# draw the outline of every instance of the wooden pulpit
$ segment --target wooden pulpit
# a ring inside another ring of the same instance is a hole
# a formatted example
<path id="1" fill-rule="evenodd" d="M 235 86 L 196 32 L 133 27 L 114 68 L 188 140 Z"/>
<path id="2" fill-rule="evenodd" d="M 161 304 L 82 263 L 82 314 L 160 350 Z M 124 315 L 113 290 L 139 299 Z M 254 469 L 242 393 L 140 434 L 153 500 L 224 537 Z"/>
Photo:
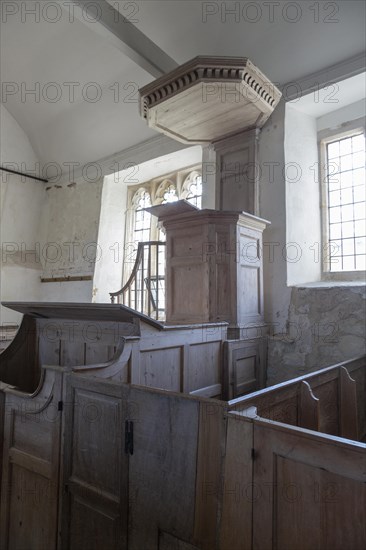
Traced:
<path id="1" fill-rule="evenodd" d="M 262 234 L 269 222 L 244 212 L 209 210 L 211 209 L 198 210 L 182 200 L 168 205 L 161 205 L 149 208 L 150 212 L 158 216 L 166 232 L 166 324 L 181 324 L 228 321 L 232 338 L 240 338 L 240 329 L 250 325 L 263 324 L 263 260 L 262 255 L 263 243 Z"/>

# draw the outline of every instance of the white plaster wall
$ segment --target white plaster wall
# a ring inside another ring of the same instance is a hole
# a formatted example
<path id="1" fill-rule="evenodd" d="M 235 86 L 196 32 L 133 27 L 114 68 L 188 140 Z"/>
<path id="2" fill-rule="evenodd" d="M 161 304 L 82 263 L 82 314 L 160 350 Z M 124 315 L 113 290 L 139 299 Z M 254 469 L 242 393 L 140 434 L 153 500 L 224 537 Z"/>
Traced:
<path id="1" fill-rule="evenodd" d="M 285 117 L 285 156 L 286 198 L 287 282 L 289 286 L 321 280 L 321 230 L 320 207 L 320 190 L 318 170 L 317 130 L 315 118 L 299 111 L 293 106 L 287 103 Z"/>
<path id="2" fill-rule="evenodd" d="M 46 198 L 45 183 L 0 171 L 1 187 L 0 233 L 1 243 L 0 295 L 1 301 L 11 300 L 28 301 L 40 299 L 41 288 L 40 277 L 42 273 L 42 267 L 40 251 L 40 234 L 42 225 L 41 221 Z M 1 164 L 13 169 L 31 172 L 37 168 L 38 159 L 26 134 L 2 104 L 1 107 L 1 136 L 0 159 Z M 0 324 L 20 323 L 21 315 L 1 307 L 0 312 Z"/>
<path id="3" fill-rule="evenodd" d="M 355 120 L 362 117 L 366 117 L 366 99 L 364 99 L 337 110 L 320 117 L 317 120 L 317 132 L 327 129 L 332 128 L 336 128 L 342 124 L 349 121 Z"/>
<path id="4" fill-rule="evenodd" d="M 285 104 L 282 100 L 272 115 L 261 131 L 258 146 L 258 158 L 260 179 L 259 184 L 259 203 L 260 217 L 268 220 L 272 223 L 265 231 L 263 236 L 264 284 L 265 318 L 267 322 L 271 324 L 274 333 L 281 333 L 286 330 L 286 324 L 291 293 L 286 284 L 287 276 L 287 266 L 284 254 L 286 242 L 286 184 L 284 176 L 284 165 L 285 161 L 284 150 L 285 124 Z"/>
<path id="5" fill-rule="evenodd" d="M 45 218 L 44 222 L 46 238 L 42 253 L 44 265 L 43 276 L 47 278 L 88 276 L 91 280 L 72 282 L 60 282 L 42 283 L 42 290 L 41 299 L 52 301 L 92 302 L 93 286 L 92 281 L 96 264 L 101 261 L 101 252 L 98 247 L 98 232 L 103 180 L 93 180 L 87 181 L 80 179 L 75 182 L 60 184 L 48 184 L 46 188 Z"/>
<path id="6" fill-rule="evenodd" d="M 120 180 L 116 175 L 111 175 L 104 178 L 101 208 L 100 222 L 98 238 L 98 244 L 102 253 L 102 261 L 97 263 L 94 276 L 94 286 L 95 292 L 92 301 L 110 303 L 110 298 L 109 293 L 121 289 L 123 268 L 125 224 L 125 220 L 127 205 L 127 186 L 123 181 L 123 176 Z"/>
<path id="7" fill-rule="evenodd" d="M 38 301 L 64 301 L 91 302 L 93 293 L 93 277 L 96 259 L 102 180 L 87 181 L 80 179 L 75 182 L 46 184 L 32 179 L 1 172 L 1 220 L 0 224 L 2 248 L 1 262 L 0 291 L 1 300 Z M 26 134 L 5 108 L 1 105 L 1 164 L 25 172 L 34 172 L 39 164 L 38 159 Z M 76 276 L 90 276 L 89 281 L 41 283 L 41 277 Z M 19 323 L 21 315 L 1 307 L 1 324 Z"/>
<path id="8" fill-rule="evenodd" d="M 35 152 L 27 135 L 12 115 L 7 110 L 2 103 L 0 106 L 1 134 L 0 159 L 1 165 L 6 165 L 11 163 L 15 164 L 14 169 L 20 171 L 29 173 L 37 168 L 39 164 L 39 160 Z"/>
<path id="9" fill-rule="evenodd" d="M 90 281 L 60 282 L 42 283 L 40 301 L 55 302 L 65 302 L 88 303 L 92 302 L 93 288 L 93 283 L 91 279 Z"/>
<path id="10" fill-rule="evenodd" d="M 310 166 L 315 157 L 316 145 L 316 122 L 304 114 L 293 111 L 293 107 L 287 108 L 285 117 L 285 106 L 281 103 L 261 132 L 259 143 L 259 158 L 261 171 L 260 192 L 260 215 L 273 223 L 265 232 L 264 240 L 272 243 L 274 254 L 272 258 L 268 258 L 268 250 L 264 249 L 265 318 L 269 325 L 270 337 L 268 341 L 268 385 L 276 383 L 361 354 L 365 353 L 365 286 L 358 283 L 317 283 L 294 285 L 297 278 L 306 279 L 302 272 L 317 276 L 317 267 L 310 256 L 305 265 L 295 264 L 294 270 L 280 253 L 282 246 L 291 239 L 305 243 L 309 237 L 314 238 L 316 231 L 320 231 L 319 184 L 315 186 L 307 171 L 303 180 L 304 187 L 291 185 L 284 176 L 282 170 L 285 162 L 295 161 Z M 328 115 L 326 124 L 343 124 L 351 113 L 346 109 L 341 118 L 339 113 L 332 118 Z M 268 175 L 268 162 L 273 163 L 273 181 Z M 358 109 L 351 109 L 357 119 L 359 114 Z"/>

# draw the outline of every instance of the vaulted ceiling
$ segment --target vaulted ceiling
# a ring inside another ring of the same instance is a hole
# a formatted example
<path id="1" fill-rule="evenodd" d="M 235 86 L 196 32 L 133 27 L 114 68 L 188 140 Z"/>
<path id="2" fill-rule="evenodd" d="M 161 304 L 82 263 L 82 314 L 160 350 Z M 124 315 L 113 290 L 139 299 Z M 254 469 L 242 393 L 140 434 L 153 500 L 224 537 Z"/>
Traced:
<path id="1" fill-rule="evenodd" d="M 26 132 L 41 162 L 77 162 L 81 164 L 98 160 L 155 136 L 138 114 L 137 89 L 151 81 L 171 63 L 182 63 L 199 54 L 247 56 L 275 83 L 284 84 L 362 54 L 365 44 L 365 3 L 361 1 L 315 2 L 213 2 L 165 0 L 136 0 L 132 2 L 113 0 L 97 0 L 110 17 L 113 12 L 115 35 L 106 30 L 97 12 L 94 22 L 86 17 L 71 16 L 70 2 L 58 1 L 62 8 L 59 15 L 53 2 L 28 1 L 19 3 L 19 12 L 1 17 L 1 77 L 3 84 L 2 102 Z M 32 5 L 50 5 L 40 16 L 30 14 Z M 35 88 L 39 98 L 25 92 Z M 120 21 L 111 7 L 124 16 Z M 22 14 L 22 4 L 26 4 L 28 10 Z M 9 94 L 4 96 L 4 83 Z M 157 69 L 148 68 L 155 62 Z M 145 40 L 142 33 L 155 44 Z"/>

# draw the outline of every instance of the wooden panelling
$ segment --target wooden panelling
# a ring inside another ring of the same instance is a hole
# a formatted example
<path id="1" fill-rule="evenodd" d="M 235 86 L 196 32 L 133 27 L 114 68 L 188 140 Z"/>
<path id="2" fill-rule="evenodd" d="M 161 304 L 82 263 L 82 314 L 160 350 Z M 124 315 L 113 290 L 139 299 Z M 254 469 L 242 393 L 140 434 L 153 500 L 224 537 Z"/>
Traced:
<path id="1" fill-rule="evenodd" d="M 131 387 L 130 400 L 133 405 L 134 439 L 134 452 L 129 461 L 129 550 L 158 550 L 159 530 L 173 534 L 183 541 L 192 541 L 195 510 L 196 472 L 199 412 L 199 401 L 181 396 Z"/>
<path id="2" fill-rule="evenodd" d="M 181 391 L 182 363 L 182 347 L 174 347 L 172 348 L 166 348 L 159 350 L 154 350 L 141 352 L 140 361 L 140 367 L 139 384 L 144 386 L 170 390 L 178 392 Z"/>
<path id="3" fill-rule="evenodd" d="M 162 213 L 159 218 L 165 228 L 167 237 L 166 264 L 166 320 L 168 324 L 178 324 L 227 321 L 234 327 L 250 322 L 263 322 L 263 261 L 261 253 L 262 234 L 268 222 L 240 210 L 237 203 L 231 211 L 200 210 L 178 214 L 174 216 Z"/>
<path id="4" fill-rule="evenodd" d="M 52 502 L 52 494 L 53 490 L 52 483 L 45 475 L 32 471 L 28 464 L 24 467 L 14 462 L 9 467 L 10 494 L 9 499 L 9 522 L 8 541 L 4 536 L 1 548 L 36 550 L 50 550 L 56 548 L 56 535 L 57 515 L 54 509 L 57 502 Z"/>
<path id="5" fill-rule="evenodd" d="M 128 548 L 120 544 L 118 533 L 118 528 L 116 528 L 117 519 L 113 514 L 109 514 L 105 509 L 98 510 L 89 504 L 88 499 L 85 500 L 76 493 L 72 498 L 70 526 L 70 544 L 67 548 L 78 550 L 84 550 L 117 549 L 123 549 Z"/>
<path id="6" fill-rule="evenodd" d="M 349 439 L 358 440 L 358 426 L 357 403 L 357 392 L 355 380 L 351 378 L 346 368 L 340 366 L 339 377 L 340 386 L 339 389 L 340 396 L 339 394 L 340 435 Z"/>
<path id="7" fill-rule="evenodd" d="M 1 492 L 1 524 L 0 545 L 2 549 L 52 550 L 56 548 L 57 538 L 60 445 L 61 415 L 58 409 L 58 403 L 62 398 L 62 371 L 56 368 L 45 368 L 42 386 L 36 394 L 32 395 L 23 394 L 10 388 L 5 389 L 5 411 L 2 488 Z"/>
<path id="8" fill-rule="evenodd" d="M 274 492 L 276 518 L 274 521 L 275 543 L 277 547 L 286 550 L 291 550 L 296 547 L 305 550 L 314 548 L 343 550 L 345 548 L 360 550 L 366 546 L 366 530 L 364 525 L 366 501 L 366 485 L 345 475 L 339 475 L 311 465 L 291 460 L 282 456 L 277 456 L 275 470 L 277 487 Z"/>
<path id="9" fill-rule="evenodd" d="M 85 342 L 81 341 L 72 341 L 68 340 L 61 340 L 60 361 L 60 365 L 68 367 L 70 366 L 83 365 L 87 364 L 86 359 L 86 347 Z"/>
<path id="10" fill-rule="evenodd" d="M 246 317 L 260 317 L 261 315 L 260 277 L 260 272 L 257 266 L 248 265 L 241 265 L 239 273 L 240 285 L 240 290 L 238 293 L 238 307 L 242 316 L 238 322 L 245 322 Z"/>
<path id="11" fill-rule="evenodd" d="M 366 393 L 366 368 L 351 368 L 347 365 L 347 369 L 351 376 L 356 382 L 357 402 L 358 428 L 359 439 L 366 442 L 366 401 L 365 397 Z"/>
<path id="12" fill-rule="evenodd" d="M 249 396 L 231 400 L 229 405 L 232 410 L 243 410 L 251 406 L 257 407 L 258 415 L 264 418 L 293 425 L 316 429 L 320 432 L 362 441 L 361 433 L 364 434 L 365 402 L 366 389 L 364 385 L 366 366 L 364 358 L 358 358 L 280 384 L 254 393 Z"/>
<path id="13" fill-rule="evenodd" d="M 166 533 L 162 532 L 159 535 L 159 550 L 200 550 L 199 548 L 181 540 L 176 537 Z"/>
<path id="14" fill-rule="evenodd" d="M 210 344 L 204 343 L 200 344 L 196 344 L 189 346 L 189 360 L 187 372 L 187 379 L 188 391 L 191 391 L 221 383 L 222 377 L 222 346 L 221 342 L 213 342 Z"/>
<path id="15" fill-rule="evenodd" d="M 298 418 L 298 425 L 304 428 L 310 429 L 318 431 L 319 429 L 319 400 L 314 395 L 308 382 L 302 381 L 300 388 L 300 400 Z"/>
<path id="16" fill-rule="evenodd" d="M 37 392 L 29 395 L 2 382 L 0 388 L 0 432 L 4 428 L 0 521 L 1 525 L 0 544 L 2 550 L 90 550 L 264 550 L 363 549 L 366 545 L 366 501 L 365 480 L 366 446 L 349 438 L 363 433 L 365 397 L 365 357 L 349 361 L 225 403 L 201 397 L 221 393 L 222 324 L 158 329 L 141 323 L 141 336 L 127 337 L 114 343 L 110 325 L 104 325 L 99 343 L 87 340 L 82 330 L 67 349 L 66 332 L 56 330 L 54 340 L 48 336 L 47 345 L 39 344 L 66 366 L 44 366 Z M 260 378 L 252 359 L 261 351 L 262 339 L 227 342 L 227 349 L 237 371 L 230 371 L 240 392 Z M 126 379 L 166 387 L 170 391 L 125 384 Z M 96 363 L 85 365 L 83 355 L 88 346 Z M 37 341 L 44 319 L 36 319 L 33 337 Z M 196 392 L 196 397 L 174 393 L 174 389 Z M 24 357 L 21 340 L 20 357 Z"/>
<path id="17" fill-rule="evenodd" d="M 366 543 L 365 444 L 315 431 L 320 418 L 320 402 L 311 388 L 337 387 L 341 405 L 336 401 L 338 424 L 349 435 L 357 421 L 357 385 L 348 374 L 365 368 L 363 359 L 347 362 L 346 367 L 338 366 L 232 401 L 240 409 L 229 413 L 227 403 L 149 388 L 123 384 L 119 378 L 138 342 L 138 353 L 163 358 L 163 350 L 151 334 L 142 350 L 140 339 L 132 339 L 127 346 L 119 348 L 116 361 L 67 369 L 63 367 L 45 367 L 41 385 L 36 395 L 27 395 L 2 384 L 0 394 L 5 431 L 0 517 L 2 550 L 61 550 L 90 550 L 264 550 L 363 549 Z M 176 346 L 184 331 L 171 330 L 169 342 L 173 351 L 179 349 L 180 367 L 187 370 L 191 361 L 202 365 L 217 354 L 220 343 L 209 338 L 207 346 L 188 330 L 193 342 Z M 328 402 L 325 419 L 329 419 L 329 401 L 333 396 L 324 391 Z"/>
<path id="18" fill-rule="evenodd" d="M 247 346 L 242 350 L 236 349 L 233 353 L 233 358 L 234 362 L 233 369 L 233 393 L 234 397 L 245 394 L 257 389 L 258 374 L 259 368 L 259 354 L 258 345 L 251 346 L 253 347 Z"/>
<path id="19" fill-rule="evenodd" d="M 317 548 L 324 550 L 351 548 L 355 550 L 362 550 L 366 545 L 366 490 L 364 469 L 366 452 L 365 446 L 357 443 L 342 443 L 324 435 L 304 432 L 298 428 L 281 426 L 254 418 L 254 445 L 255 453 L 253 482 L 259 491 L 260 497 L 253 501 L 253 549 L 264 550 L 275 548 L 283 550 L 310 550 Z"/>
<path id="20" fill-rule="evenodd" d="M 73 305 L 60 304 L 54 309 L 61 318 L 51 318 L 53 309 L 39 304 L 33 304 L 27 309 L 35 310 L 34 314 L 41 316 L 36 318 L 26 314 L 17 337 L 7 350 L 1 357 L 0 380 L 14 385 L 20 384 L 19 389 L 27 390 L 30 386 L 25 375 L 25 384 L 21 381 L 22 377 L 18 374 L 22 370 L 31 372 L 35 364 L 38 371 L 37 379 L 32 378 L 35 390 L 39 382 L 41 364 L 78 368 L 78 372 L 88 375 L 96 375 L 126 383 L 133 383 L 173 391 L 189 393 L 204 390 L 204 395 L 221 396 L 222 379 L 224 367 L 222 345 L 226 337 L 227 323 L 218 323 L 183 326 L 155 326 L 132 318 L 131 323 L 111 320 L 112 315 L 106 310 L 111 307 L 117 316 L 122 314 L 123 320 L 127 314 L 121 306 L 104 306 L 103 311 L 107 320 L 96 321 L 95 312 L 89 307 L 83 316 L 91 318 L 81 319 L 82 312 L 80 306 L 73 309 Z M 16 309 L 27 311 L 26 304 L 15 304 Z M 27 358 L 33 349 L 31 368 L 28 369 Z M 73 313 L 77 318 L 66 318 Z M 14 355 L 19 358 L 15 362 Z M 212 387 L 212 392 L 206 389 Z"/>
<path id="21" fill-rule="evenodd" d="M 256 338 L 258 339 L 238 340 L 232 340 L 224 342 L 224 347 L 225 367 L 223 375 L 224 388 L 223 393 L 224 397 L 229 400 L 233 399 L 257 390 L 264 387 L 266 356 L 266 338 Z"/>
<path id="22" fill-rule="evenodd" d="M 257 495 L 253 495 L 252 467 L 253 425 L 245 421 L 235 413 L 231 413 L 228 418 L 227 441 L 222 491 L 223 495 L 220 538 L 220 550 L 252 550 L 252 512 L 253 498 Z"/>
<path id="23" fill-rule="evenodd" d="M 220 147 L 220 142 L 216 143 L 215 148 L 217 152 L 218 163 L 220 167 L 220 179 L 217 186 L 219 190 L 219 205 L 221 210 L 233 210 L 236 206 L 244 211 L 249 212 L 254 214 L 254 196 L 253 192 L 254 188 L 253 182 L 249 182 L 248 165 L 255 161 L 255 139 L 245 140 L 241 143 L 236 143 L 236 147 L 224 148 Z M 251 136 L 254 133 L 250 132 Z"/>
<path id="24" fill-rule="evenodd" d="M 124 427 L 127 416 L 126 398 L 128 392 L 127 388 L 99 380 L 84 378 L 74 374 L 67 376 L 65 423 L 65 438 L 63 472 L 62 548 L 69 550 L 106 548 L 127 550 L 127 530 L 128 456 L 124 451 Z"/>
<path id="25" fill-rule="evenodd" d="M 226 409 L 223 403 L 213 401 L 211 402 L 201 402 L 200 407 L 199 436 L 197 466 L 194 542 L 203 550 L 215 550 L 219 548 L 218 544 L 217 529 L 222 496 L 221 487 L 221 482 L 223 475 L 227 419 L 226 418 Z"/>
<path id="26" fill-rule="evenodd" d="M 311 387 L 313 388 L 314 394 L 319 400 L 319 409 L 320 413 L 319 426 L 319 430 L 322 432 L 334 435 L 340 435 L 338 401 L 338 376 L 333 379 L 318 385 L 312 384 Z"/>

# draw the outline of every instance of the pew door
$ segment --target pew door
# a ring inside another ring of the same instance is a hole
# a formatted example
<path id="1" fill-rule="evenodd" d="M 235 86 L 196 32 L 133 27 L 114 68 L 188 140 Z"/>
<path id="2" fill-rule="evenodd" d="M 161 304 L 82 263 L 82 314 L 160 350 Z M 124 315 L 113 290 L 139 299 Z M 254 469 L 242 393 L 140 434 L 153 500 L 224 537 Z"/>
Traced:
<path id="1" fill-rule="evenodd" d="M 9 388 L 4 390 L 5 395 L 3 469 L 1 494 L 0 533 L 0 550 L 55 550 L 57 546 L 59 457 L 60 453 L 61 414 L 60 405 L 62 397 L 62 370 L 58 367 L 44 367 L 40 388 L 32 395 Z"/>
<path id="2" fill-rule="evenodd" d="M 366 446 L 359 443 L 284 425 L 260 419 L 254 421 L 253 524 L 253 550 L 342 550 L 346 549 L 359 550 L 366 548 L 366 486 L 365 482 Z"/>
<path id="3" fill-rule="evenodd" d="M 79 375 L 68 374 L 66 383 L 65 412 L 64 462 L 62 475 L 62 510 L 61 547 L 65 550 L 102 550 L 127 549 L 128 476 L 128 456 L 125 451 L 125 426 L 127 418 L 127 391 L 125 387 L 95 378 L 84 378 Z"/>

